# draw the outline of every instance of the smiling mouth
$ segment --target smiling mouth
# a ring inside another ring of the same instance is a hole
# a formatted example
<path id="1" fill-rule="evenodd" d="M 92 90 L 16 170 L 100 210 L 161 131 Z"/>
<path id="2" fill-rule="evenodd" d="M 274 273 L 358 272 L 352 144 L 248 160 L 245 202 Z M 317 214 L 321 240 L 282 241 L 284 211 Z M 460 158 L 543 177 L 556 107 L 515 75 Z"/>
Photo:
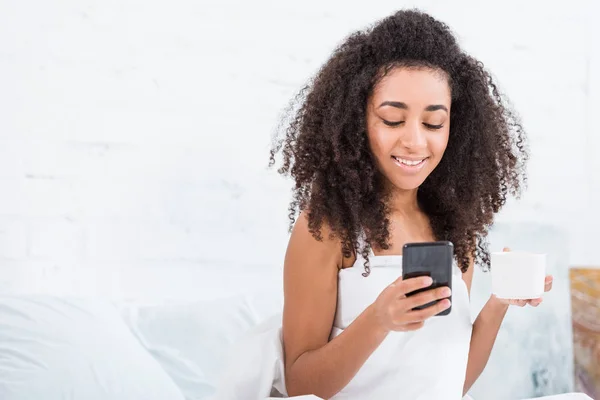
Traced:
<path id="1" fill-rule="evenodd" d="M 429 157 L 427 157 L 416 159 L 411 160 L 395 156 L 392 156 L 392 157 L 396 163 L 401 165 L 402 166 L 412 168 L 417 168 L 423 165 L 424 163 L 428 158 Z"/>

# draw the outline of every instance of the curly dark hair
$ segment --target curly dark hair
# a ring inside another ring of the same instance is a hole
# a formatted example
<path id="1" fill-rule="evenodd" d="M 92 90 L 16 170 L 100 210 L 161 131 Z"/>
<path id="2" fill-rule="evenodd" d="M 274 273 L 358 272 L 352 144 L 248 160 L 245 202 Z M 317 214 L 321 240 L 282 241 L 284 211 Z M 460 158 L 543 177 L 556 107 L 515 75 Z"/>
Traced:
<path id="1" fill-rule="evenodd" d="M 290 103 L 279 126 L 279 134 L 271 150 L 269 166 L 273 166 L 277 155 L 281 153 L 282 163 L 277 172 L 292 177 L 295 182 L 289 216 L 291 229 L 299 212 L 307 210 L 309 230 L 317 240 L 322 240 L 321 223 L 327 222 L 333 235 L 341 240 L 344 257 L 360 253 L 365 259 L 365 277 L 369 274 L 369 248 L 374 242 L 381 249 L 389 249 L 389 196 L 385 193 L 383 178 L 376 165 L 369 146 L 366 130 L 366 108 L 368 100 L 378 82 L 396 67 L 430 68 L 446 72 L 451 93 L 452 109 L 448 144 L 442 160 L 418 189 L 417 198 L 420 207 L 428 217 L 436 240 L 449 240 L 454 244 L 456 259 L 462 271 L 466 272 L 472 259 L 485 270 L 489 269 L 489 245 L 486 238 L 494 216 L 505 203 L 508 195 L 519 196 L 526 183 L 525 164 L 528 157 L 524 132 L 518 117 L 510 108 L 481 62 L 462 51 L 447 25 L 418 10 L 401 10 L 360 31 L 351 34 L 337 47 L 330 58 Z M 360 235 L 367 232 L 367 240 L 363 242 Z"/>

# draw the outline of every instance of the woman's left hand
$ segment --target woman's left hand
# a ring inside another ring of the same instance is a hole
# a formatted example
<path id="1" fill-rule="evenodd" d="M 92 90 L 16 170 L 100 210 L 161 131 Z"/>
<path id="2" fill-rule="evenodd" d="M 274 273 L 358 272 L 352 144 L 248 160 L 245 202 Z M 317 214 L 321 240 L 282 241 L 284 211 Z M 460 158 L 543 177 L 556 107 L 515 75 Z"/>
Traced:
<path id="1" fill-rule="evenodd" d="M 529 304 L 531 306 L 535 307 L 539 306 L 542 302 L 544 298 L 525 299 L 527 300 L 515 299 L 501 299 L 496 297 L 492 295 L 496 300 L 503 304 L 512 305 L 523 307 Z M 553 280 L 553 276 L 549 275 L 545 277 L 545 285 L 544 292 L 549 292 L 552 288 Z M 504 247 L 503 251 L 510 251 L 510 249 Z"/>

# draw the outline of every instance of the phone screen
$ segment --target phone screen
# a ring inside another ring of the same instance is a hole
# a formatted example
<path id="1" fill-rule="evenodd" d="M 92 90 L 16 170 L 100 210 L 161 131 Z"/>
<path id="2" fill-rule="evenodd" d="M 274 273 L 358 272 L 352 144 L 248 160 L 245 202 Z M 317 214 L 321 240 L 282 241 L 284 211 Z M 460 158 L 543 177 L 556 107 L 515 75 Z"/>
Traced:
<path id="1" fill-rule="evenodd" d="M 403 255 L 402 259 L 403 269 L 403 279 L 407 279 L 422 276 L 430 276 L 433 281 L 431 287 L 417 290 L 406 295 L 409 296 L 428 290 L 444 286 L 452 287 L 453 246 L 451 242 L 441 242 L 415 243 L 406 244 L 403 249 Z M 438 301 L 435 301 L 416 308 L 416 309 L 422 309 L 433 305 Z M 438 315 L 445 315 L 451 312 L 449 308 Z"/>

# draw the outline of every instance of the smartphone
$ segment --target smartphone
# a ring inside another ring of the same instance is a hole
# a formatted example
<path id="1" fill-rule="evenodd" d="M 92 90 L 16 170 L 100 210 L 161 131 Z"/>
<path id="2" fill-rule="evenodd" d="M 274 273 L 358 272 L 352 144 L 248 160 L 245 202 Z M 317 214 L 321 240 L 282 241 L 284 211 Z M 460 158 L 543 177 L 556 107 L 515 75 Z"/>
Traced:
<path id="1" fill-rule="evenodd" d="M 402 269 L 404 279 L 408 279 L 421 276 L 430 276 L 433 281 L 432 286 L 414 291 L 405 296 L 411 296 L 421 292 L 444 286 L 446 286 L 452 289 L 452 272 L 454 253 L 454 247 L 452 243 L 448 241 L 438 241 L 434 242 L 408 243 L 403 246 Z M 423 309 L 435 304 L 439 301 L 437 300 L 415 308 L 415 310 Z M 451 307 L 436 315 L 448 315 L 451 311 Z M 452 296 L 448 297 L 452 302 Z"/>

